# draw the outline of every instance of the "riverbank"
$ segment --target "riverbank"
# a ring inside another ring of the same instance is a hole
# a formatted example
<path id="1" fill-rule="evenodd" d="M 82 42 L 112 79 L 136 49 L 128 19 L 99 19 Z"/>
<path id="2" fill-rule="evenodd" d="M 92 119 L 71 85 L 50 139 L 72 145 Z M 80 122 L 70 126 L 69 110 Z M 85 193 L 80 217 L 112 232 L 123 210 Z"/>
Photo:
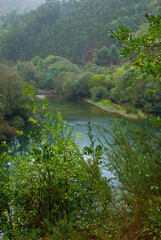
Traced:
<path id="1" fill-rule="evenodd" d="M 136 119 L 142 118 L 146 118 L 147 117 L 141 110 L 135 109 L 130 109 L 126 107 L 116 104 L 112 103 L 111 101 L 106 99 L 98 101 L 99 102 L 94 102 L 93 100 L 89 99 L 82 99 L 85 101 L 96 106 L 97 107 L 101 108 L 103 110 L 108 112 L 117 114 L 121 115 L 125 117 Z M 135 111 L 135 113 L 131 112 L 134 111 Z"/>
<path id="2" fill-rule="evenodd" d="M 89 103 L 90 104 L 94 105 L 99 108 L 105 111 L 110 113 L 114 113 L 122 116 L 134 119 L 146 118 L 147 117 L 141 110 L 133 108 L 127 107 L 113 103 L 110 100 L 106 99 L 101 100 L 97 102 L 95 102 L 91 99 L 89 99 L 83 98 L 82 100 Z M 43 99 L 48 96 L 54 96 L 58 97 L 65 98 L 64 96 L 56 94 L 51 91 L 42 90 L 38 92 L 37 96 L 39 99 Z"/>

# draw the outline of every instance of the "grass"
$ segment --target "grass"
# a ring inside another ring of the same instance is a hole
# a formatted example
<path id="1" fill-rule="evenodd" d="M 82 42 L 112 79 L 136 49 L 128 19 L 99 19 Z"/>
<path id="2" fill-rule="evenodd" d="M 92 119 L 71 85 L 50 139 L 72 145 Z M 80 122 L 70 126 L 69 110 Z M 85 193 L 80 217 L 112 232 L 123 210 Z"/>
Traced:
<path id="1" fill-rule="evenodd" d="M 109 111 L 110 113 L 110 109 L 111 110 L 118 113 L 128 117 L 136 118 L 141 117 L 146 117 L 146 115 L 140 110 L 135 108 L 129 107 L 128 107 L 121 105 L 113 103 L 109 100 L 107 99 L 103 99 L 99 101 L 95 102 L 91 99 L 87 99 L 88 102 L 94 104 L 99 107 L 104 108 L 102 109 Z"/>

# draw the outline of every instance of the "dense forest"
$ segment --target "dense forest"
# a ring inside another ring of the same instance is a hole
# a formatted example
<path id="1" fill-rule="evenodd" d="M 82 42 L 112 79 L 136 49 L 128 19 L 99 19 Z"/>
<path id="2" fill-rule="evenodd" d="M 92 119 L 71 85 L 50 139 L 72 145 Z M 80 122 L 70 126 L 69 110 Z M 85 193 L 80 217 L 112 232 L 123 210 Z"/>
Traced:
<path id="1" fill-rule="evenodd" d="M 92 60 L 97 52 L 99 50 L 104 46 L 108 48 L 108 51 L 104 53 L 106 57 L 104 64 L 116 63 L 115 53 L 118 46 L 114 46 L 116 41 L 111 39 L 108 35 L 109 33 L 109 29 L 115 30 L 120 24 L 125 24 L 129 27 L 138 35 L 146 32 L 146 22 L 143 16 L 147 13 L 156 14 L 160 11 L 159 1 L 143 0 L 142 1 L 134 0 L 130 1 L 126 0 L 91 0 L 71 1 L 46 0 L 46 3 L 37 9 L 28 13 L 23 15 L 21 14 L 12 13 L 1 19 L 0 42 L 0 58 L 15 62 L 19 60 L 29 60 L 37 55 L 43 58 L 51 54 L 67 58 L 75 63 L 82 64 L 87 61 Z"/>
<path id="2" fill-rule="evenodd" d="M 0 239 L 5 240 L 30 240 L 34 239 L 45 240 L 111 240 L 156 240 L 161 238 L 161 120 L 159 116 L 161 112 L 161 17 L 160 0 L 130 0 L 72 0 L 66 1 L 46 0 L 44 4 L 36 9 L 22 14 L 14 11 L 0 18 L 0 138 L 2 150 L 0 154 Z M 49 92 L 55 95 L 59 95 L 69 98 L 80 98 L 105 107 L 115 106 L 118 112 L 123 110 L 127 117 L 133 115 L 140 121 L 140 125 L 134 126 L 117 123 L 109 129 L 102 128 L 97 130 L 102 138 L 96 145 L 96 140 L 93 136 L 90 121 L 88 125 L 89 146 L 80 147 L 77 139 L 81 139 L 81 133 L 77 132 L 76 137 L 59 111 L 54 116 L 47 110 L 48 104 L 46 99 L 39 101 L 36 96 L 39 92 Z M 22 130 L 26 120 L 30 121 L 29 144 L 25 152 L 19 151 L 22 146 L 9 147 L 5 140 L 13 138 L 16 134 L 25 136 Z M 102 173 L 102 168 L 111 173 L 111 178 L 106 178 Z M 141 122 L 138 118 L 147 116 Z"/>

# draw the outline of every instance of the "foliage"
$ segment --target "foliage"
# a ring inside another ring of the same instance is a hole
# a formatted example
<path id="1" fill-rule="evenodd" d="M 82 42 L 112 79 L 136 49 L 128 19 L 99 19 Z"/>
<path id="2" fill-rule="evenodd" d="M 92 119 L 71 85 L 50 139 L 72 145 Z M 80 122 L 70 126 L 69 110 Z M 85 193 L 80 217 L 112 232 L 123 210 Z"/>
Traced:
<path id="1" fill-rule="evenodd" d="M 23 125 L 23 120 L 22 118 L 26 118 L 28 114 L 25 104 L 28 103 L 28 97 L 24 96 L 23 95 L 23 86 L 24 82 L 23 80 L 15 69 L 6 65 L 1 64 L 0 67 L 0 140 L 4 140 L 8 138 L 8 139 L 14 136 L 16 131 L 15 128 L 11 128 L 16 125 L 11 123 L 16 121 L 14 119 L 18 118 L 20 119 L 21 118 L 21 125 Z"/>
<path id="2" fill-rule="evenodd" d="M 93 76 L 90 78 L 89 84 L 89 88 L 97 87 L 102 86 L 104 86 L 105 82 L 105 75 L 101 74 L 97 75 L 97 74 Z"/>
<path id="3" fill-rule="evenodd" d="M 102 47 L 96 54 L 94 61 L 95 61 L 97 65 L 105 66 L 107 65 L 119 63 L 118 54 L 118 47 L 114 44 L 112 44 L 109 49 L 105 46 Z"/>
<path id="4" fill-rule="evenodd" d="M 99 186 L 94 184 L 98 181 L 104 182 L 105 180 L 102 178 L 99 166 L 102 154 L 100 146 L 94 149 L 94 142 L 88 149 L 89 156 L 87 161 L 84 160 L 84 156 L 76 143 L 72 134 L 72 130 L 68 128 L 68 124 L 63 121 L 62 115 L 58 112 L 57 116 L 53 116 L 49 113 L 45 113 L 44 120 L 40 121 L 42 116 L 38 115 L 40 109 L 35 101 L 33 111 L 36 115 L 29 120 L 33 122 L 32 130 L 30 133 L 30 144 L 29 149 L 24 155 L 17 153 L 10 155 L 4 153 L 1 155 L 2 163 L 1 171 L 6 175 L 3 180 L 1 190 L 4 201 L 2 205 L 2 214 L 1 219 L 3 228 L 1 229 L 4 235 L 14 239 L 18 239 L 26 235 L 29 229 L 31 237 L 39 237 L 47 234 L 56 234 L 56 226 L 61 226 L 62 230 L 61 233 L 67 238 L 70 234 L 70 228 L 86 228 L 87 220 L 93 221 L 90 214 L 93 214 L 93 219 L 97 216 L 96 210 L 100 208 L 99 196 L 94 195 L 99 192 Z M 32 89 L 26 86 L 25 90 L 31 97 L 33 102 Z M 5 172 L 5 163 L 10 163 L 8 176 Z M 47 103 L 44 100 L 42 108 L 46 108 Z M 89 132 L 91 130 L 89 125 Z"/>
<path id="5" fill-rule="evenodd" d="M 108 170 L 112 172 L 115 179 L 115 183 L 118 182 L 116 196 L 113 200 L 118 208 L 116 209 L 117 213 L 114 217 L 118 225 L 120 237 L 119 235 L 117 239 L 158 239 L 161 237 L 160 226 L 160 203 L 161 199 L 160 184 L 160 135 L 157 135 L 153 129 L 149 132 L 144 121 L 144 127 L 142 131 L 141 128 L 131 128 L 130 126 L 126 128 L 117 125 L 113 127 L 110 141 L 106 137 L 107 130 L 105 129 L 101 133 L 104 138 L 104 143 L 103 143 L 106 154 L 106 161 L 105 165 Z"/>
<path id="6" fill-rule="evenodd" d="M 0 53 L 1 59 L 5 58 L 15 62 L 19 60 L 24 61 L 28 61 L 32 58 L 38 55 L 44 58 L 49 55 L 52 54 L 67 58 L 76 63 L 82 64 L 87 61 L 91 61 L 94 56 L 94 52 L 98 53 L 97 60 L 97 64 L 116 64 L 116 62 L 120 61 L 117 56 L 117 48 L 115 40 L 110 39 L 106 32 L 111 28 L 115 30 L 120 24 L 126 24 L 135 32 L 142 23 L 146 23 L 142 16 L 147 12 L 153 14 L 155 11 L 155 14 L 159 13 L 159 3 L 153 5 L 151 0 L 143 0 L 139 2 L 136 0 L 130 1 L 130 5 L 127 1 L 113 0 L 83 0 L 79 1 L 75 0 L 64 1 L 52 0 L 46 1 L 46 2 L 36 10 L 28 13 L 22 14 L 11 13 L 5 17 L 1 18 L 0 39 Z M 107 53 L 103 57 L 102 48 L 106 49 L 105 53 L 109 52 L 109 58 Z"/>
<path id="7" fill-rule="evenodd" d="M 97 53 L 95 62 L 96 62 L 97 65 L 107 65 L 109 56 L 109 51 L 107 47 L 105 46 L 103 46 Z"/>
<path id="8" fill-rule="evenodd" d="M 32 95 L 33 93 L 32 88 L 25 87 L 25 92 L 29 94 L 34 102 L 33 107 L 34 116 L 29 119 L 33 124 L 32 130 L 29 135 L 30 141 L 29 149 L 25 154 L 13 153 L 4 153 L 0 155 L 1 161 L 0 169 L 1 173 L 1 182 L 0 186 L 1 196 L 1 212 L 0 219 L 2 228 L 0 229 L 5 238 L 18 239 L 86 239 L 149 239 L 149 240 L 161 238 L 160 225 L 160 203 L 161 199 L 160 182 L 160 135 L 155 133 L 154 129 L 147 130 L 145 121 L 143 130 L 139 129 L 126 128 L 116 125 L 108 132 L 110 138 L 106 138 L 107 129 L 100 130 L 103 138 L 99 145 L 95 145 L 95 140 L 92 135 L 92 129 L 90 123 L 88 123 L 88 133 L 90 141 L 90 145 L 85 147 L 81 150 L 76 142 L 72 131 L 64 121 L 59 111 L 56 116 L 52 116 L 51 113 L 46 112 L 43 117 L 37 104 Z M 104 164 L 104 168 L 113 173 L 113 178 L 109 179 L 103 178 L 101 172 L 102 160 Z M 42 108 L 46 109 L 47 105 L 47 101 L 43 99 Z M 80 133 L 77 133 L 77 137 L 80 138 Z M 23 134 L 20 130 L 19 134 Z"/>
<path id="9" fill-rule="evenodd" d="M 23 118 L 19 116 L 15 116 L 12 121 L 12 126 L 16 128 L 16 129 L 20 129 L 24 127 L 25 123 L 24 124 L 24 119 Z"/>
<path id="10" fill-rule="evenodd" d="M 91 99 L 95 101 L 95 102 L 101 100 L 99 99 L 103 99 L 107 97 L 107 92 L 106 88 L 105 88 L 101 86 L 97 87 L 95 87 L 91 89 Z"/>
<path id="11" fill-rule="evenodd" d="M 119 39 L 117 40 L 125 45 L 121 51 L 121 55 L 124 57 L 133 56 L 132 62 L 134 67 L 141 72 L 144 76 L 151 75 L 156 78 L 160 83 L 160 50 L 161 52 L 160 43 L 160 34 L 161 20 L 161 16 L 157 15 L 156 18 L 155 16 L 146 14 L 145 16 L 149 23 L 149 25 L 148 34 L 145 35 L 140 37 L 134 38 L 131 31 L 126 27 L 120 25 L 119 30 L 115 31 L 117 32 L 111 31 L 111 37 L 115 37 Z"/>
<path id="12" fill-rule="evenodd" d="M 78 95 L 82 97 L 86 97 L 89 96 L 89 81 L 91 78 L 93 74 L 90 72 L 85 72 L 79 75 L 78 76 L 76 83 L 76 90 Z"/>
<path id="13" fill-rule="evenodd" d="M 153 112 L 160 112 L 160 104 L 161 94 L 159 90 L 156 91 L 157 85 L 154 78 L 147 77 L 147 79 L 143 78 L 141 74 L 136 72 L 130 68 L 129 63 L 124 64 L 120 67 L 118 66 L 104 67 L 88 62 L 83 69 L 72 63 L 68 60 L 64 58 L 57 56 L 50 55 L 44 60 L 38 56 L 32 59 L 32 62 L 28 62 L 18 63 L 17 67 L 20 74 L 26 82 L 31 82 L 41 89 L 53 90 L 55 93 L 63 95 L 67 97 L 83 97 L 87 98 L 91 97 L 91 93 L 100 91 L 99 97 L 97 100 L 102 98 L 106 98 L 118 104 L 124 105 L 128 105 L 129 109 L 141 108 L 143 111 L 152 113 Z M 104 88 L 103 93 L 98 89 Z M 151 85 L 151 88 L 147 87 Z M 152 92 L 153 89 L 153 95 L 151 94 Z"/>

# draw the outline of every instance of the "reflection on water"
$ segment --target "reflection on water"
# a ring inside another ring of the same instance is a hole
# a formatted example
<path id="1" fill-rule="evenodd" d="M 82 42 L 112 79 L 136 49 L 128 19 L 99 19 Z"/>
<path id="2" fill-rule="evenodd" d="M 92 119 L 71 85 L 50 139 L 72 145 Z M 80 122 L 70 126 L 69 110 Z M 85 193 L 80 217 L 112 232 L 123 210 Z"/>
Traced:
<path id="1" fill-rule="evenodd" d="M 102 127 L 109 129 L 111 125 L 112 125 L 117 121 L 123 121 L 124 124 L 138 124 L 136 120 L 126 119 L 123 117 L 113 113 L 109 113 L 93 105 L 78 99 L 72 99 L 54 98 L 50 98 L 49 101 L 50 105 L 49 106 L 49 111 L 51 111 L 55 115 L 58 108 L 63 115 L 64 119 L 65 120 L 69 122 L 69 126 L 73 128 L 74 134 L 76 137 L 77 132 L 80 132 L 84 138 L 81 142 L 80 140 L 80 146 L 84 146 L 89 144 L 88 134 L 88 124 L 89 120 L 91 122 L 92 130 L 93 137 L 96 139 L 100 136 L 98 129 Z"/>

